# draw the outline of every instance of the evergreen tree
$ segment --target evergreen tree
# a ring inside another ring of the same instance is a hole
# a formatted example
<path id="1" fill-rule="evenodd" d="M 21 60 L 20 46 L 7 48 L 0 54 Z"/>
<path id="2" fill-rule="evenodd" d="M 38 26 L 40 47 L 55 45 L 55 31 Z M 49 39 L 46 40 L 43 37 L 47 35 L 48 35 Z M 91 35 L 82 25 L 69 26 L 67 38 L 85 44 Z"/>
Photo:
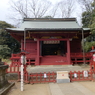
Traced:
<path id="1" fill-rule="evenodd" d="M 94 0 L 92 4 L 91 2 L 91 8 L 90 9 L 92 10 L 88 11 L 86 9 L 86 11 L 82 13 L 82 19 L 83 27 L 91 28 L 91 35 L 89 35 L 86 39 L 85 43 L 85 47 L 84 48 L 86 52 L 90 51 L 92 46 L 95 46 L 95 0 Z"/>
<path id="2" fill-rule="evenodd" d="M 11 53 L 16 53 L 20 51 L 20 43 L 13 38 L 9 33 L 5 31 L 5 28 L 12 28 L 13 26 L 9 24 L 4 21 L 0 21 L 0 58 L 6 58 L 10 57 Z"/>

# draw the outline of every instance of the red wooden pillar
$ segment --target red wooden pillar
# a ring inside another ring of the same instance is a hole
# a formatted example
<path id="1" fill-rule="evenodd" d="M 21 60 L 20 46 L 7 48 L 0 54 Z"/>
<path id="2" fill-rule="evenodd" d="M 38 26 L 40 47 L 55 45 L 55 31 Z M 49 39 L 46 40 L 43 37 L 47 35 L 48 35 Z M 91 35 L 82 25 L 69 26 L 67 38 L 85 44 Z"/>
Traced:
<path id="1" fill-rule="evenodd" d="M 37 54 L 36 65 L 39 65 L 40 63 L 40 42 L 38 38 L 37 41 Z"/>
<path id="2" fill-rule="evenodd" d="M 68 64 L 71 64 L 70 51 L 70 40 L 68 38 L 67 43 L 67 56 Z"/>

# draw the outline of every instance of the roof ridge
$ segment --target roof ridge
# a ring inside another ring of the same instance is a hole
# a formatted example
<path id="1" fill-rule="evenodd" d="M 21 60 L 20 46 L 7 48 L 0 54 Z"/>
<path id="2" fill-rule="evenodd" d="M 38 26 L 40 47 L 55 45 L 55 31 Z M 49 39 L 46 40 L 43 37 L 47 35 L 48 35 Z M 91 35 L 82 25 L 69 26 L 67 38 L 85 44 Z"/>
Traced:
<path id="1" fill-rule="evenodd" d="M 76 18 L 24 18 L 23 21 L 76 21 Z"/>

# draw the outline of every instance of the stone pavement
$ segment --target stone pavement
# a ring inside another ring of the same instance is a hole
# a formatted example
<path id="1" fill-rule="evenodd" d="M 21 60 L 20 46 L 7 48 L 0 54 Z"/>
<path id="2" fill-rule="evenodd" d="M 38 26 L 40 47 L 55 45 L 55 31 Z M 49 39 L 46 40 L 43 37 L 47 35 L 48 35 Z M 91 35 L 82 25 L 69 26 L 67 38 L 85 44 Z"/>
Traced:
<path id="1" fill-rule="evenodd" d="M 25 84 L 24 86 L 24 90 L 22 93 L 20 90 L 20 83 L 16 82 L 16 85 L 11 89 L 7 95 L 95 95 L 95 82 L 89 81 L 87 82 L 80 82 L 66 83 L 57 84 L 57 83 L 42 84 L 35 84 L 33 85 L 29 84 Z"/>
<path id="2" fill-rule="evenodd" d="M 89 70 L 90 69 L 89 65 L 83 66 L 75 65 L 77 66 L 67 65 L 47 65 L 49 66 L 45 65 L 42 65 L 38 66 L 32 66 L 34 67 L 29 66 L 27 67 L 27 71 L 30 73 L 36 73 L 40 72 L 38 73 L 42 72 L 42 73 L 46 72 L 50 72 L 63 71 L 76 71 Z"/>

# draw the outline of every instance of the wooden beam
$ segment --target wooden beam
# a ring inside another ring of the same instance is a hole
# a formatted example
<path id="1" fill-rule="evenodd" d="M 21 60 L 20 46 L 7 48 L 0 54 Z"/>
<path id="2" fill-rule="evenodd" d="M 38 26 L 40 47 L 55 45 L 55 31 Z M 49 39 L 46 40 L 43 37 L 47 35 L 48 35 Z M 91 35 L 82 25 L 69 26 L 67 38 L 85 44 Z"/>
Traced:
<path id="1" fill-rule="evenodd" d="M 56 40 L 63 41 L 67 41 L 69 39 L 39 39 L 39 41 L 51 41 Z"/>

